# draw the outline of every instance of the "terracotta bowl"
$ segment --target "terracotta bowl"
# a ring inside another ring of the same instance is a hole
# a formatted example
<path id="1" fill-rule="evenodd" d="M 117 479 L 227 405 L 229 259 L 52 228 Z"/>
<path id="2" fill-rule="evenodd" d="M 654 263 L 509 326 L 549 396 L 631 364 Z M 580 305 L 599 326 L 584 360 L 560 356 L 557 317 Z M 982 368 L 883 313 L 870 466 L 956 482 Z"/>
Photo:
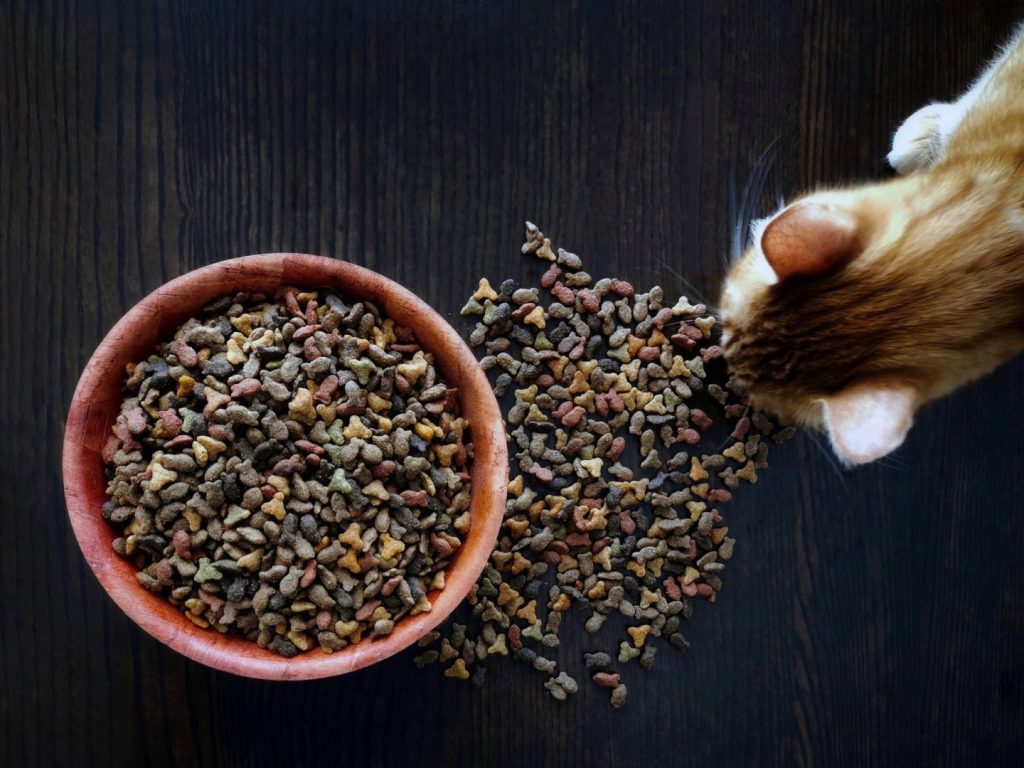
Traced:
<path id="1" fill-rule="evenodd" d="M 248 677 L 277 680 L 302 680 L 338 675 L 369 666 L 404 649 L 444 620 L 465 597 L 482 571 L 495 542 L 504 510 L 508 472 L 506 445 L 500 410 L 487 380 L 470 350 L 447 322 L 412 292 L 376 273 L 345 262 L 317 256 L 284 253 L 247 256 L 204 267 L 173 280 L 140 301 L 109 332 L 90 359 L 77 386 L 67 420 L 63 450 L 64 492 L 73 530 L 89 566 L 117 605 L 144 630 L 171 648 L 210 667 Z M 369 639 L 330 654 L 314 649 L 289 660 L 244 638 L 197 627 L 163 597 L 149 592 L 137 582 L 133 565 L 112 551 L 115 529 L 101 517 L 106 485 L 100 453 L 120 408 L 126 363 L 143 359 L 160 343 L 172 337 L 174 329 L 216 297 L 241 290 L 271 293 L 282 284 L 310 288 L 335 288 L 349 296 L 374 301 L 387 316 L 414 329 L 422 346 L 433 354 L 448 383 L 457 388 L 463 415 L 469 419 L 475 456 L 472 466 L 471 529 L 447 573 L 445 588 L 430 595 L 434 610 L 401 620 L 390 637 Z"/>

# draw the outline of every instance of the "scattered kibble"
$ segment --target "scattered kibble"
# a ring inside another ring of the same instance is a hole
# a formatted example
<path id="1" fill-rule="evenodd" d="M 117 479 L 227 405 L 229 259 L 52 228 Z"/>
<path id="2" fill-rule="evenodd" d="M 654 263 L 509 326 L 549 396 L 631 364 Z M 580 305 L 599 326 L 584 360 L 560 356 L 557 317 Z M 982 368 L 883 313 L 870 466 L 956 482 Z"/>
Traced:
<path id="1" fill-rule="evenodd" d="M 668 304 L 660 287 L 641 293 L 629 281 L 591 278 L 580 257 L 558 248 L 529 222 L 522 251 L 548 262 L 537 287 L 522 288 L 509 279 L 494 287 L 485 279 L 461 313 L 478 321 L 469 338 L 499 397 L 510 399 L 505 411 L 513 468 L 503 526 L 487 567 L 468 598 L 482 637 L 506 637 L 511 656 L 550 676 L 543 686 L 558 701 L 577 691 L 576 681 L 543 654 L 559 645 L 559 631 L 569 621 L 582 620 L 586 631 L 597 636 L 610 616 L 620 613 L 628 623 L 626 633 L 608 644 L 621 664 L 636 660 L 644 670 L 654 667 L 658 637 L 684 652 L 689 646 L 679 629 L 680 619 L 689 619 L 697 602 L 714 602 L 721 587 L 721 574 L 735 547 L 720 510 L 743 480 L 756 483 L 755 469 L 767 467 L 767 436 L 780 443 L 794 432 L 746 406 L 741 389 L 730 379 L 713 336 L 715 317 L 685 297 Z M 607 651 L 586 652 L 583 662 L 595 685 L 611 689 L 611 703 L 616 709 L 624 704 L 628 690 Z M 461 648 L 470 644 L 464 624 L 441 640 L 440 661 L 447 643 L 469 666 L 480 662 Z M 698 450 L 703 445 L 730 447 L 722 453 Z"/>
<path id="2" fill-rule="evenodd" d="M 241 635 L 286 657 L 316 647 L 329 653 L 364 639 L 390 635 L 400 619 L 432 609 L 428 593 L 443 586 L 444 571 L 469 528 L 471 444 L 454 396 L 411 330 L 397 325 L 370 302 L 350 302 L 334 294 L 283 289 L 274 297 L 240 294 L 212 303 L 200 318 L 188 320 L 146 360 L 128 366 L 124 403 L 103 454 L 109 481 L 103 514 L 120 532 L 112 547 L 135 564 L 139 583 L 173 602 L 196 625 Z M 464 680 L 476 658 L 457 659 L 445 673 Z M 451 658 L 441 650 L 427 650 L 416 659 L 421 666 Z M 489 293 L 484 280 L 477 293 Z"/>

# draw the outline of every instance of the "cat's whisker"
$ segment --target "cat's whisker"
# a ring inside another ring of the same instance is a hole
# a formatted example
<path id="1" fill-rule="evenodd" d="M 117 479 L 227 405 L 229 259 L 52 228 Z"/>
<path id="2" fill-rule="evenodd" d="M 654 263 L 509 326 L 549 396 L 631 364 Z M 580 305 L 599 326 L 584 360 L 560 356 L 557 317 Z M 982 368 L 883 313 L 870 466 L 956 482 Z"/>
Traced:
<path id="1" fill-rule="evenodd" d="M 831 450 L 822 444 L 821 440 L 818 434 L 812 430 L 801 430 L 810 438 L 812 443 L 826 459 L 826 462 L 844 489 L 847 487 L 847 478 L 841 466 Z"/>
<path id="2" fill-rule="evenodd" d="M 876 460 L 876 463 L 888 469 L 892 469 L 900 471 L 905 471 L 908 467 L 907 463 L 891 455 Z"/>
<path id="3" fill-rule="evenodd" d="M 730 251 L 732 264 L 740 259 L 750 237 L 750 227 L 761 205 L 768 176 L 774 163 L 783 134 L 779 134 L 762 152 L 752 168 L 746 185 L 741 196 L 737 197 L 736 191 L 735 172 L 731 173 L 729 195 L 730 213 L 733 223 L 732 241 Z M 776 196 L 781 198 L 776 182 Z"/>
<path id="4" fill-rule="evenodd" d="M 707 306 L 711 306 L 704 297 L 704 294 L 676 268 L 670 265 L 664 257 L 660 257 L 658 268 L 661 273 L 667 273 L 683 284 L 683 288 L 689 292 L 699 301 Z M 655 268 L 651 266 L 644 268 L 651 273 L 655 273 Z"/>

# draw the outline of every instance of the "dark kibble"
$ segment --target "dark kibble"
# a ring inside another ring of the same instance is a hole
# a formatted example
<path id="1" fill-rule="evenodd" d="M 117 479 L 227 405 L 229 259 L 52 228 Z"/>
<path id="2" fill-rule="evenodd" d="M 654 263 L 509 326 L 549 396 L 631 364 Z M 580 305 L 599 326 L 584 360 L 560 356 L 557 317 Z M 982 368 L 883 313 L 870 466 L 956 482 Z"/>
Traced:
<path id="1" fill-rule="evenodd" d="M 388 636 L 402 618 L 431 610 L 427 593 L 444 587 L 444 572 L 469 529 L 469 469 L 472 455 L 467 426 L 430 354 L 420 348 L 411 329 L 397 326 L 369 302 L 347 303 L 335 295 L 285 288 L 272 301 L 240 293 L 213 304 L 202 317 L 190 319 L 146 360 L 128 367 L 123 405 L 104 453 L 108 482 L 105 516 L 124 533 L 113 542 L 114 550 L 137 563 L 139 584 L 168 597 L 196 625 L 240 635 L 289 658 L 317 646 L 328 654 L 368 637 Z M 505 302 L 493 306 L 493 328 L 507 319 L 512 308 Z M 433 661 L 428 651 L 418 663 Z"/>
<path id="2" fill-rule="evenodd" d="M 596 685 L 609 688 L 612 707 L 622 707 L 628 691 L 620 673 L 611 670 L 613 656 L 651 670 L 659 645 L 665 641 L 684 652 L 690 646 L 679 631 L 680 620 L 690 618 L 695 602 L 715 602 L 723 570 L 735 546 L 720 510 L 732 500 L 740 480 L 756 481 L 755 469 L 767 467 L 768 436 L 780 441 L 792 434 L 749 406 L 723 368 L 714 335 L 715 318 L 684 298 L 667 305 L 660 286 L 643 293 L 627 281 L 590 277 L 579 256 L 555 249 L 539 229 L 529 223 L 523 252 L 550 263 L 538 287 L 518 288 L 505 281 L 499 296 L 484 279 L 463 314 L 485 316 L 470 336 L 473 347 L 483 345 L 481 364 L 491 378 L 496 394 L 512 400 L 506 408 L 513 465 L 505 518 L 490 563 L 470 597 L 475 630 L 460 622 L 443 631 L 439 660 L 446 663 L 468 646 L 477 664 L 492 655 L 512 655 L 550 676 L 542 685 L 559 702 L 578 690 L 574 679 L 537 651 L 560 645 L 559 632 L 570 622 L 582 621 L 589 637 L 602 637 L 609 614 L 625 615 L 627 639 L 609 637 L 605 651 L 585 653 L 583 662 Z M 731 431 L 735 444 L 720 455 L 704 446 L 718 446 Z M 449 666 L 448 677 L 463 677 Z"/>

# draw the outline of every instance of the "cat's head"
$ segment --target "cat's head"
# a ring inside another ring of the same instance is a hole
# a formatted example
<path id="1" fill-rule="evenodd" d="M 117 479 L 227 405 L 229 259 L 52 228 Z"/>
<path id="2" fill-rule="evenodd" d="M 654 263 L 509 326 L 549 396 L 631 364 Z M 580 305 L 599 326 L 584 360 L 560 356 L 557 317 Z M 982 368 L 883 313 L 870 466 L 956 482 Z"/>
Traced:
<path id="1" fill-rule="evenodd" d="M 1012 355 L 1021 344 L 1021 281 L 1006 279 L 1012 259 L 1020 260 L 1022 231 L 1002 204 L 994 207 L 975 186 L 961 181 L 917 176 L 848 190 L 817 192 L 798 200 L 752 228 L 752 243 L 728 274 L 720 302 L 725 353 L 733 375 L 746 387 L 753 403 L 791 422 L 827 431 L 836 453 L 849 464 L 869 462 L 888 454 L 902 443 L 921 405 L 988 371 Z"/>

